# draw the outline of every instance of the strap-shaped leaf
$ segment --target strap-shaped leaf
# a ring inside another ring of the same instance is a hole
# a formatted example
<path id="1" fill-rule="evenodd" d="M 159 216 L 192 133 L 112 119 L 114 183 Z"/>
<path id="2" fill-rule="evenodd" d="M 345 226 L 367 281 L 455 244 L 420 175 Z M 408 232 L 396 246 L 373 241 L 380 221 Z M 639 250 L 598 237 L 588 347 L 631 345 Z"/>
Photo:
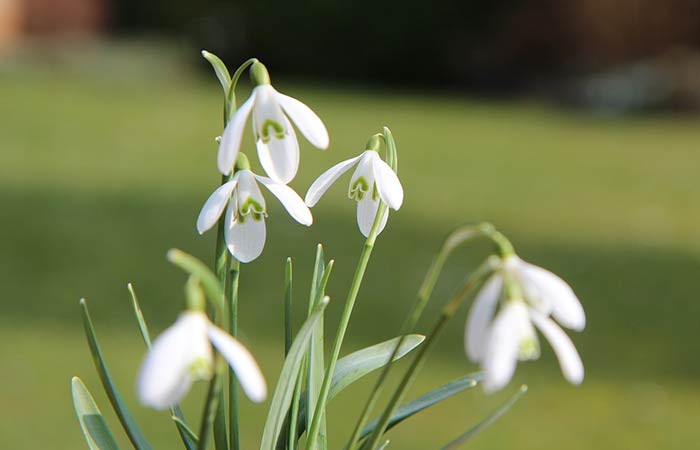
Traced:
<path id="1" fill-rule="evenodd" d="M 338 360 L 329 391 L 329 400 L 349 385 L 368 374 L 382 367 L 387 363 L 397 344 L 401 337 L 397 337 L 378 344 L 356 351 Z M 401 358 L 420 345 L 425 339 L 424 335 L 412 334 L 405 337 L 393 361 L 395 361 Z"/>
<path id="2" fill-rule="evenodd" d="M 492 413 L 462 434 L 440 449 L 443 450 L 447 450 L 456 448 L 467 441 L 472 437 L 493 423 L 510 409 L 527 391 L 527 386 L 523 385 L 517 392 Z"/>
<path id="3" fill-rule="evenodd" d="M 293 342 L 282 368 L 278 382 L 270 404 L 261 441 L 261 450 L 273 450 L 280 434 L 291 403 L 294 389 L 303 358 L 308 350 L 308 341 L 313 331 L 315 323 L 319 320 L 329 301 L 329 297 L 324 297 L 314 309 L 301 328 Z"/>
<path id="4" fill-rule="evenodd" d="M 211 65 L 214 70 L 215 74 L 221 85 L 225 96 L 228 93 L 231 81 L 231 77 L 229 72 L 226 66 L 222 60 L 216 55 L 205 50 L 202 50 L 201 54 Z"/>
<path id="5" fill-rule="evenodd" d="M 315 325 L 309 343 L 309 351 L 307 373 L 306 405 L 311 405 L 312 407 L 306 409 L 306 420 L 308 424 L 316 413 L 313 408 L 317 403 L 324 375 L 324 319 L 323 314 Z M 322 245 L 318 244 L 309 300 L 309 311 L 325 296 L 325 290 L 333 265 L 332 259 L 326 266 L 324 259 L 324 254 Z M 312 450 L 324 450 L 327 446 L 325 411 L 318 411 L 321 416 L 318 437 Z"/>
<path id="6" fill-rule="evenodd" d="M 413 415 L 431 406 L 457 394 L 465 390 L 475 387 L 482 378 L 482 373 L 477 373 L 464 376 L 425 394 L 399 407 L 392 416 L 387 427 L 387 431 Z M 370 422 L 362 431 L 360 438 L 363 438 L 370 434 L 376 427 L 379 421 L 378 418 Z"/>
<path id="7" fill-rule="evenodd" d="M 130 440 L 137 450 L 151 450 L 150 446 L 128 411 L 112 381 L 101 353 L 95 334 L 85 299 L 81 299 L 80 303 L 84 328 L 94 363 L 104 389 L 114 410 Z"/>
<path id="8" fill-rule="evenodd" d="M 81 380 L 77 377 L 73 377 L 71 381 L 71 387 L 74 409 L 84 436 L 90 450 L 119 450 L 115 440 L 108 427 L 99 409 L 90 393 Z"/>
<path id="9" fill-rule="evenodd" d="M 372 372 L 384 366 L 401 337 L 397 337 L 378 344 L 356 351 L 338 360 L 329 391 L 329 401 L 349 385 Z M 426 337 L 418 334 L 406 335 L 393 361 L 398 360 L 419 346 Z M 306 402 L 302 399 L 297 427 L 297 436 L 301 436 L 305 432 L 307 424 L 306 419 Z M 277 450 L 282 450 L 285 444 L 281 439 L 277 445 Z"/>

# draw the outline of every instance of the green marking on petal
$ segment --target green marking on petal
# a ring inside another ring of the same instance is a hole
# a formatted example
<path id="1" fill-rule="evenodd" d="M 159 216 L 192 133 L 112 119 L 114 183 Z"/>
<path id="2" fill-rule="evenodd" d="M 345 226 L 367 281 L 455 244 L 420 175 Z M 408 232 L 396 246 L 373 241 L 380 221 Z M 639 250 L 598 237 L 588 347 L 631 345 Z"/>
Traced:
<path id="1" fill-rule="evenodd" d="M 369 191 L 369 185 L 367 181 L 366 181 L 364 177 L 360 176 L 351 184 L 348 195 L 349 195 L 349 198 L 359 201 L 363 199 L 365 194 Z"/>
<path id="2" fill-rule="evenodd" d="M 265 120 L 260 128 L 260 137 L 263 142 L 266 143 L 273 137 L 280 140 L 284 138 L 285 132 L 284 127 L 276 121 L 269 119 L 265 119 Z"/>
<path id="3" fill-rule="evenodd" d="M 239 208 L 240 216 L 252 215 L 255 220 L 259 220 L 259 218 L 265 214 L 264 207 L 259 203 L 253 199 L 249 197 L 243 203 Z M 258 217 L 258 219 L 255 218 Z"/>

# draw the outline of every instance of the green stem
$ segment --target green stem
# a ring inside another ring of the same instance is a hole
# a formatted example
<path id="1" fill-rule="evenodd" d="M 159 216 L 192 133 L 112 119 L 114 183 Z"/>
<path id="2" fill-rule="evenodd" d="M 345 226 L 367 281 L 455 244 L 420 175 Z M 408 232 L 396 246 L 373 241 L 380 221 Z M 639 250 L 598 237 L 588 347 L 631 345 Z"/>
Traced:
<path id="1" fill-rule="evenodd" d="M 487 223 L 462 225 L 448 235 L 428 270 L 419 290 L 414 304 L 409 315 L 401 327 L 400 338 L 382 371 L 359 417 L 347 446 L 348 450 L 357 450 L 361 433 L 381 393 L 384 384 L 394 363 L 397 354 L 407 335 L 415 327 L 429 300 L 444 265 L 448 258 L 456 248 L 474 239 L 490 233 L 493 227 Z"/>
<path id="2" fill-rule="evenodd" d="M 199 434 L 199 441 L 197 445 L 197 450 L 206 450 L 209 438 L 209 431 L 212 427 L 216 414 L 219 398 L 220 391 L 222 386 L 221 382 L 223 370 L 223 360 L 221 356 L 217 354 L 215 365 L 215 373 L 210 383 L 201 423 Z"/>
<path id="3" fill-rule="evenodd" d="M 367 450 L 372 450 L 378 445 L 397 406 L 401 402 L 406 391 L 413 381 L 418 371 L 424 363 L 429 352 L 435 344 L 448 322 L 452 318 L 468 295 L 493 271 L 497 264 L 492 258 L 488 258 L 467 280 L 464 284 L 450 300 L 444 308 L 439 318 L 420 349 L 384 411 L 374 431 L 368 440 L 362 447 Z"/>
<path id="4" fill-rule="evenodd" d="M 229 368 L 229 435 L 231 450 L 240 450 L 238 410 L 238 384 L 236 376 L 232 368 Z M 238 291 L 240 271 L 240 262 L 234 258 L 231 263 L 230 278 L 231 287 L 230 296 L 230 332 L 232 336 L 237 337 L 238 309 Z"/>
<path id="5" fill-rule="evenodd" d="M 323 416 L 321 412 L 325 410 L 332 378 L 347 328 L 362 281 L 379 231 L 381 220 L 388 206 L 381 200 L 376 215 L 372 228 L 363 248 L 341 317 L 329 362 L 318 397 L 318 402 L 314 410 L 313 421 L 308 429 L 306 449 L 314 449 Z M 307 408 L 312 406 L 307 404 Z"/>

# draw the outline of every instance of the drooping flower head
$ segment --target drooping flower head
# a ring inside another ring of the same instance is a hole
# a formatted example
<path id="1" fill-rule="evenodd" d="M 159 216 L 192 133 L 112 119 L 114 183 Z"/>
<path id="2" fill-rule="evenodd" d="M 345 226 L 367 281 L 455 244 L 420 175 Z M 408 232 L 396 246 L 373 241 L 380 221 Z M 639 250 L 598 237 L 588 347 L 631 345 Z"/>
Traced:
<path id="1" fill-rule="evenodd" d="M 213 325 L 203 311 L 186 311 L 180 315 L 176 322 L 157 338 L 141 364 L 137 378 L 136 388 L 139 401 L 146 406 L 160 410 L 170 408 L 179 402 L 189 390 L 194 381 L 211 379 L 214 371 L 213 348 L 220 353 L 234 371 L 244 393 L 254 402 L 262 402 L 266 396 L 266 382 L 254 358 L 242 344 L 223 330 Z"/>
<path id="2" fill-rule="evenodd" d="M 258 176 L 248 169 L 247 159 L 240 153 L 239 168 L 230 181 L 226 182 L 214 191 L 204 204 L 196 222 L 198 232 L 202 234 L 213 227 L 226 209 L 224 235 L 227 246 L 231 254 L 242 263 L 253 261 L 262 253 L 266 238 L 265 219 L 267 215 L 266 203 L 258 184 L 260 183 L 276 196 L 291 216 L 299 223 L 309 226 L 314 222 L 310 211 L 296 192 L 284 184 L 267 177 Z"/>
<path id="3" fill-rule="evenodd" d="M 291 124 L 290 118 L 311 144 L 320 149 L 326 149 L 329 144 L 328 133 L 321 119 L 307 106 L 298 100 L 278 92 L 271 86 L 268 73 L 264 65 L 256 61 L 251 67 L 251 77 L 255 86 L 250 97 L 237 110 L 225 128 L 219 146 L 217 161 L 219 171 L 225 175 L 230 174 L 238 154 L 245 124 L 252 112 L 253 132 L 261 165 L 269 177 L 281 183 L 288 184 L 297 173 L 299 162 L 299 146 L 294 129 Z"/>
<path id="4" fill-rule="evenodd" d="M 470 359 L 481 364 L 485 376 L 484 387 L 488 392 L 500 389 L 510 381 L 518 362 L 540 358 L 540 347 L 535 329 L 539 329 L 551 345 L 559 361 L 564 376 L 571 384 L 581 384 L 584 376 L 583 364 L 571 340 L 552 318 L 564 326 L 579 332 L 585 327 L 585 314 L 580 302 L 568 284 L 553 273 L 525 261 L 514 255 L 506 257 L 497 271 L 486 281 L 476 297 L 469 313 L 465 333 L 465 349 Z"/>
<path id="5" fill-rule="evenodd" d="M 305 197 L 305 202 L 309 207 L 313 207 L 332 184 L 342 175 L 356 165 L 357 166 L 351 178 L 348 193 L 349 198 L 357 201 L 357 221 L 360 231 L 365 237 L 369 236 L 376 217 L 380 199 L 390 208 L 397 210 L 401 207 L 403 200 L 403 189 L 396 174 L 374 149 L 368 149 L 358 156 L 339 163 L 330 168 L 316 179 L 310 187 Z M 388 210 L 386 210 L 381 222 L 379 232 L 383 231 L 388 218 Z"/>

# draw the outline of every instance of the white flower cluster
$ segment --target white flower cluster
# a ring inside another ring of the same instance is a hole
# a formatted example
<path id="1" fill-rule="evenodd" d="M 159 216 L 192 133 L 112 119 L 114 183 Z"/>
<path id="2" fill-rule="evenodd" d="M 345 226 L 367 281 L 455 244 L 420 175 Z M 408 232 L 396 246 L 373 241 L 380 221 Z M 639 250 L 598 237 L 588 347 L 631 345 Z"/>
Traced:
<path id="1" fill-rule="evenodd" d="M 403 190 L 396 174 L 379 156 L 376 151 L 368 150 L 359 156 L 340 163 L 327 171 L 311 186 L 304 202 L 296 192 L 287 186 L 297 174 L 299 163 L 299 146 L 292 122 L 313 146 L 325 150 L 329 144 L 328 133 L 321 119 L 305 104 L 276 90 L 269 84 L 262 83 L 254 88 L 250 97 L 240 106 L 226 126 L 220 141 L 217 159 L 218 170 L 224 175 L 229 175 L 236 164 L 246 122 L 250 116 L 260 164 L 268 177 L 257 176 L 247 168 L 236 168 L 232 179 L 215 190 L 204 204 L 197 220 L 197 230 L 201 234 L 214 227 L 226 209 L 224 235 L 228 249 L 238 261 L 245 263 L 255 260 L 262 253 L 266 237 L 265 218 L 267 214 L 265 201 L 257 183 L 262 184 L 275 195 L 293 218 L 302 225 L 311 226 L 313 219 L 309 207 L 313 206 L 336 179 L 356 163 L 358 167 L 351 180 L 349 196 L 358 202 L 357 219 L 361 231 L 365 236 L 369 235 L 381 199 L 394 209 L 399 209 L 403 200 Z M 385 228 L 386 214 L 379 230 Z"/>

